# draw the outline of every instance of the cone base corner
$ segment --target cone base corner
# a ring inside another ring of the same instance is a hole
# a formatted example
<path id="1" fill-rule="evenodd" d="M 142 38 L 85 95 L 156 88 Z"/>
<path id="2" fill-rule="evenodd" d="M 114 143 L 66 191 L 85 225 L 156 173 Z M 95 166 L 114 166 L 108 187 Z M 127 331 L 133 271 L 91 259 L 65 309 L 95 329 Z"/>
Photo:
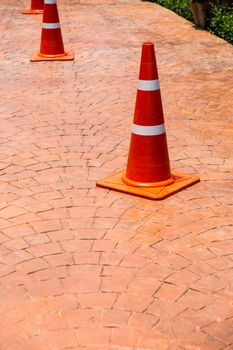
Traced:
<path id="1" fill-rule="evenodd" d="M 200 181 L 199 177 L 195 175 L 190 175 L 174 172 L 172 174 L 176 181 L 170 185 L 161 187 L 157 187 L 147 188 L 129 186 L 125 184 L 122 180 L 123 171 L 112 174 L 112 175 L 103 179 L 97 181 L 96 185 L 103 188 L 114 190 L 128 194 L 138 196 L 149 199 L 156 200 L 161 200 L 166 198 L 186 188 L 191 186 Z"/>
<path id="2" fill-rule="evenodd" d="M 22 11 L 22 14 L 43 14 L 44 10 L 42 9 L 34 10 L 36 9 L 26 9 Z"/>
<path id="3" fill-rule="evenodd" d="M 38 54 L 38 52 L 33 52 L 33 53 L 30 59 L 31 62 L 49 61 L 69 61 L 74 60 L 74 53 L 71 51 L 67 52 L 66 52 L 65 56 L 44 57 Z"/>

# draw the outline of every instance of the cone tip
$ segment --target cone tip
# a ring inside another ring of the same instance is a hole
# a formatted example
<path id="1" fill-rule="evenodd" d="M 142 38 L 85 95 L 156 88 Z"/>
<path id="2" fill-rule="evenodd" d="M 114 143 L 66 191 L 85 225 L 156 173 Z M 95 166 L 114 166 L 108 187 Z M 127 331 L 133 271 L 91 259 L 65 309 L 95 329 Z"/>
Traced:
<path id="1" fill-rule="evenodd" d="M 149 42 L 145 42 L 143 43 L 143 47 L 146 46 L 146 47 L 151 46 L 149 47 L 154 47 L 154 44 L 153 43 L 148 41 Z"/>
<path id="2" fill-rule="evenodd" d="M 144 63 L 155 63 L 155 55 L 154 44 L 151 42 L 144 42 L 142 46 L 142 51 L 141 62 Z"/>

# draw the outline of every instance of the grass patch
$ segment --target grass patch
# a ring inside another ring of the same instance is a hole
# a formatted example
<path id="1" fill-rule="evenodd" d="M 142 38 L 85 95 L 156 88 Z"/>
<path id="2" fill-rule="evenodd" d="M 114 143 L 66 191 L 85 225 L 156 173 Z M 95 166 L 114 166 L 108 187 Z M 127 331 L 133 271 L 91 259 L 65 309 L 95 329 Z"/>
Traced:
<path id="1" fill-rule="evenodd" d="M 225 4 L 221 4 L 217 3 L 218 4 L 211 3 L 210 6 L 210 15 L 207 20 L 207 25 L 206 29 L 212 33 L 227 41 L 232 44 L 233 44 L 233 7 L 230 6 Z"/>
<path id="2" fill-rule="evenodd" d="M 222 38 L 232 44 L 233 44 L 233 6 L 226 3 L 222 3 L 216 0 L 210 0 L 208 4 L 208 15 L 206 23 L 206 30 Z M 148 1 L 156 3 L 169 9 L 188 20 L 193 22 L 193 18 L 190 4 L 190 0 L 141 0 L 144 1 Z M 203 2 L 203 0 L 199 0 L 199 2 Z"/>
<path id="3" fill-rule="evenodd" d="M 151 1 L 156 3 L 169 9 L 175 12 L 179 15 L 191 21 L 193 20 L 192 13 L 189 2 L 189 0 L 151 0 Z"/>

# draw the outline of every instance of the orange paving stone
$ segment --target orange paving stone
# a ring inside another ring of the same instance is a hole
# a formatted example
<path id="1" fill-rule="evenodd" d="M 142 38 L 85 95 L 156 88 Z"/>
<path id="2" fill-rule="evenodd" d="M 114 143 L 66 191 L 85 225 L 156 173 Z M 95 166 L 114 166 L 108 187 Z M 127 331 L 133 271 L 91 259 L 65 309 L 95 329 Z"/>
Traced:
<path id="1" fill-rule="evenodd" d="M 232 46 L 204 31 L 197 31 L 190 23 L 160 6 L 138 0 L 99 0 L 59 1 L 59 11 L 65 45 L 75 51 L 75 62 L 47 62 L 31 64 L 29 60 L 32 51 L 39 48 L 41 16 L 24 17 L 20 12 L 25 6 L 24 0 L 0 1 L 1 32 L 0 72 L 3 82 L 0 86 L 0 115 L 1 119 L 0 138 L 0 350 L 199 350 L 233 350 L 233 228 L 232 224 L 233 154 Z M 95 187 L 96 180 L 121 170 L 126 165 L 138 75 L 142 41 L 155 42 L 172 170 L 200 175 L 201 182 L 159 203 Z"/>

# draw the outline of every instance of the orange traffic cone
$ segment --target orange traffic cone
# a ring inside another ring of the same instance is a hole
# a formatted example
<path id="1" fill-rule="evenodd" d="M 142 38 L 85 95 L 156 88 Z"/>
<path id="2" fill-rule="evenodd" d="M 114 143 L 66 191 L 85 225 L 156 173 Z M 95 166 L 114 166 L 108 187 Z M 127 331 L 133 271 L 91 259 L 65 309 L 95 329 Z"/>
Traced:
<path id="1" fill-rule="evenodd" d="M 74 54 L 71 52 L 65 52 L 63 42 L 61 31 L 57 6 L 56 0 L 44 0 L 44 12 L 42 25 L 41 44 L 40 48 L 40 52 L 34 52 L 31 57 L 30 61 L 34 62 L 35 61 L 39 61 L 70 60 L 74 60 Z"/>
<path id="2" fill-rule="evenodd" d="M 127 168 L 125 172 L 116 173 L 111 176 L 97 182 L 97 186 L 111 189 L 151 199 L 162 199 L 200 181 L 199 177 L 177 173 L 175 172 L 171 173 L 170 167 L 162 105 L 154 47 L 153 43 L 144 43 L 142 49 L 141 63 L 134 118 Z"/>
<path id="3" fill-rule="evenodd" d="M 31 0 L 31 9 L 27 9 L 22 11 L 23 14 L 41 14 L 43 13 L 44 5 L 44 0 Z"/>

